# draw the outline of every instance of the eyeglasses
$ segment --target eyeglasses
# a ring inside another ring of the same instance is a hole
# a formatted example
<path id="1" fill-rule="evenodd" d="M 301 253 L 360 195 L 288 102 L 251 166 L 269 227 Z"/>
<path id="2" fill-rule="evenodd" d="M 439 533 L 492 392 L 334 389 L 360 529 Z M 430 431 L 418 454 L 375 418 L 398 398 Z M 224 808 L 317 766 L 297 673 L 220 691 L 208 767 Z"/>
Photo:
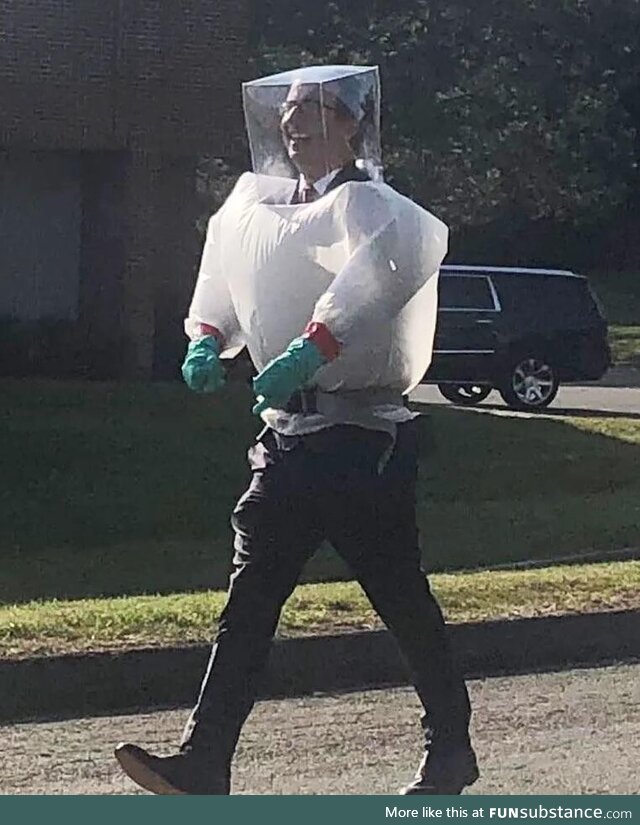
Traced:
<path id="1" fill-rule="evenodd" d="M 285 116 L 297 108 L 305 108 L 314 109 L 318 111 L 322 108 L 335 111 L 339 107 L 315 100 L 307 99 L 296 101 L 297 100 L 287 101 L 279 105 L 278 110 L 280 115 Z"/>

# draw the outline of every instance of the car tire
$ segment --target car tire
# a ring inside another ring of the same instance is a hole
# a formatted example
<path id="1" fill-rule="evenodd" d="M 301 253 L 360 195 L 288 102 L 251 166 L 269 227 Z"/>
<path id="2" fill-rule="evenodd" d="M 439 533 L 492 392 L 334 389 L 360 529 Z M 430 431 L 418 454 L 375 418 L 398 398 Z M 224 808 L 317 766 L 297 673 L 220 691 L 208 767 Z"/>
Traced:
<path id="1" fill-rule="evenodd" d="M 503 380 L 498 388 L 500 394 L 505 403 L 513 409 L 524 411 L 534 411 L 546 408 L 555 399 L 559 386 L 558 370 L 549 360 L 538 353 L 525 353 L 512 358 L 505 372 Z"/>
<path id="2" fill-rule="evenodd" d="M 457 405 L 466 406 L 474 406 L 487 398 L 493 388 L 491 386 L 468 383 L 441 383 L 437 385 L 439 391 L 444 398 Z"/>

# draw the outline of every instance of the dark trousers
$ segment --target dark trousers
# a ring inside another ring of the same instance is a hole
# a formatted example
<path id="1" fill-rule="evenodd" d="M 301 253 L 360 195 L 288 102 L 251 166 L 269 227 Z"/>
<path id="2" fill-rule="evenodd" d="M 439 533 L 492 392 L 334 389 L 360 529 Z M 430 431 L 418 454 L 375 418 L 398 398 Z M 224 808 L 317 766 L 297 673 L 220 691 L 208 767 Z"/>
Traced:
<path id="1" fill-rule="evenodd" d="M 326 538 L 348 564 L 384 623 L 392 631 L 406 660 L 424 710 L 423 725 L 428 745 L 448 747 L 467 746 L 470 708 L 465 684 L 453 664 L 442 614 L 421 568 L 415 509 L 419 422 L 400 424 L 395 448 L 381 473 L 378 463 L 392 441 L 389 435 L 351 426 L 336 426 L 308 436 L 284 437 L 270 431 L 248 452 L 253 476 L 250 486 L 238 502 L 232 516 L 235 553 L 227 601 L 197 703 L 185 728 L 182 748 L 231 759 L 242 726 L 254 703 L 258 681 L 265 665 L 282 606 L 295 587 L 304 564 Z"/>

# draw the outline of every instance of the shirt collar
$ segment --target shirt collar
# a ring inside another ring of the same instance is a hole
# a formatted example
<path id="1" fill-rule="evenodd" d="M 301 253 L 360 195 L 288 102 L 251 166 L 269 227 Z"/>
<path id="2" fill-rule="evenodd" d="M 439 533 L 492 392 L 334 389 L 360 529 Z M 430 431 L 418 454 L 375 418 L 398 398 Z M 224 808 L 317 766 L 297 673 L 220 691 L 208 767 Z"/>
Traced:
<path id="1" fill-rule="evenodd" d="M 308 183 L 304 175 L 300 175 L 297 188 L 300 193 L 308 186 L 312 186 L 320 196 L 324 195 L 330 183 L 341 170 L 339 169 L 335 169 L 316 181 L 312 184 Z"/>

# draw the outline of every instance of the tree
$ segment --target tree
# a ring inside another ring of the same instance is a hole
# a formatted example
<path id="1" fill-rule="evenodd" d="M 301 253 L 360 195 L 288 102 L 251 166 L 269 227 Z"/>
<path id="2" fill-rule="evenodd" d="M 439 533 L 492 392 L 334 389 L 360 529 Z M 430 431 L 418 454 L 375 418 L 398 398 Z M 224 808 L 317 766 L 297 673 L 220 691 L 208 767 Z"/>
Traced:
<path id="1" fill-rule="evenodd" d="M 606 218 L 616 207 L 631 203 L 637 197 L 640 120 L 639 64 L 636 47 L 640 24 L 639 0 L 522 0 L 517 4 L 506 0 L 405 0 L 399 3 L 388 0 L 339 0 L 323 5 L 294 0 L 264 0 L 256 7 L 256 74 L 316 63 L 359 63 L 380 65 L 383 84 L 383 136 L 389 181 L 419 201 L 430 206 L 453 225 L 476 224 L 509 217 L 586 222 Z"/>

